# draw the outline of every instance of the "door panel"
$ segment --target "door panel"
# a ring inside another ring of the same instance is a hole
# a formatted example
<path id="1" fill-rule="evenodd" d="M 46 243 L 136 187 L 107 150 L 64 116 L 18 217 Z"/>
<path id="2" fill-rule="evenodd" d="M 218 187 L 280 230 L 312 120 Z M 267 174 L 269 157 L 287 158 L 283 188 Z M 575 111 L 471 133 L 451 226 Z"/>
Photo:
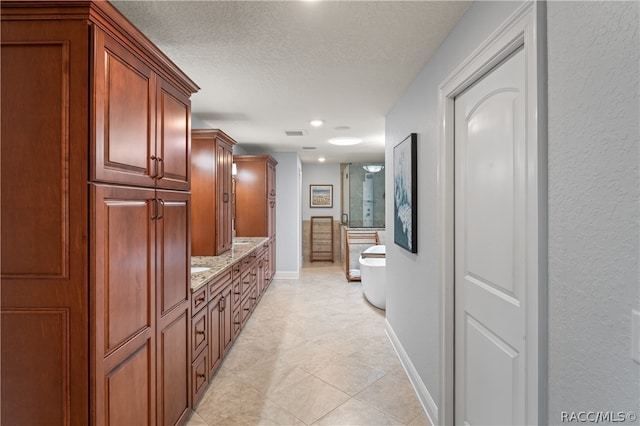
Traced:
<path id="1" fill-rule="evenodd" d="M 190 118 L 191 113 L 189 97 L 181 93 L 164 80 L 158 79 L 159 83 L 158 98 L 158 137 L 156 151 L 159 158 L 159 165 L 157 186 L 160 188 L 190 190 L 190 165 L 189 148 L 191 139 Z"/>
<path id="2" fill-rule="evenodd" d="M 521 49 L 455 99 L 455 339 L 456 355 L 455 370 L 456 424 L 524 424 L 524 406 L 525 284 L 526 280 L 525 185 L 526 177 L 524 103 L 524 53 Z"/>
<path id="3" fill-rule="evenodd" d="M 125 48 L 101 31 L 95 29 L 96 47 L 95 59 L 96 63 L 94 100 L 95 104 L 95 150 L 93 156 L 92 179 L 96 181 L 122 183 L 130 185 L 154 186 L 158 165 L 153 159 L 155 155 L 155 140 L 156 76 L 151 69 Z"/>
<path id="4" fill-rule="evenodd" d="M 167 312 L 181 303 L 187 303 L 189 299 L 190 285 L 190 257 L 189 236 L 190 194 L 186 193 L 166 191 L 158 191 L 156 195 L 159 209 L 157 224 L 157 250 L 158 260 L 156 264 L 158 269 L 158 310 L 163 317 Z"/>
<path id="5" fill-rule="evenodd" d="M 118 187 L 90 184 L 93 208 L 92 218 L 91 261 L 94 266 L 91 276 L 92 297 L 91 308 L 94 312 L 91 327 L 91 333 L 95 346 L 92 350 L 95 379 L 95 406 L 93 410 L 96 424 L 155 424 L 155 367 L 155 281 L 156 277 L 155 260 L 156 234 L 154 217 L 158 214 L 153 201 L 156 192 L 151 189 Z"/>

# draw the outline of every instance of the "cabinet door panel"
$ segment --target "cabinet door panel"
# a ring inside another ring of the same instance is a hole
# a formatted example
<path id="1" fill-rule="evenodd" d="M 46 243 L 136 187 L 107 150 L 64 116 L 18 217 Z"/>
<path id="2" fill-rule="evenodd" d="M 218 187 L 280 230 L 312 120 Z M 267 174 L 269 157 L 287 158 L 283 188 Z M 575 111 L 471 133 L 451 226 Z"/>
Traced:
<path id="1" fill-rule="evenodd" d="M 217 151 L 217 180 L 221 186 L 218 191 L 218 219 L 217 223 L 218 247 L 218 253 L 221 253 L 231 248 L 232 244 L 232 226 L 231 222 L 232 208 L 232 181 L 231 183 L 233 156 L 231 145 L 219 141 Z"/>
<path id="2" fill-rule="evenodd" d="M 100 424 L 155 424 L 155 314 L 154 310 L 155 290 L 155 224 L 152 218 L 156 214 L 153 206 L 154 190 L 116 187 L 90 184 L 93 208 L 91 220 L 92 238 L 91 261 L 93 265 L 91 277 L 92 298 L 90 307 L 94 313 L 91 324 L 92 339 L 95 343 L 92 353 L 95 369 L 95 423 Z"/>
<path id="3" fill-rule="evenodd" d="M 221 296 L 217 296 L 216 298 L 210 301 L 208 306 L 209 328 L 209 375 L 211 376 L 218 367 L 222 359 L 223 353 L 221 345 L 221 333 L 222 327 L 220 311 L 222 298 Z"/>
<path id="4" fill-rule="evenodd" d="M 95 113 L 95 147 L 92 148 L 93 162 L 92 178 L 97 181 L 123 183 L 144 186 L 155 186 L 154 178 L 158 171 L 158 164 L 153 158 L 155 154 L 155 142 L 156 76 L 149 67 L 118 43 L 100 30 L 96 30 L 96 63 L 94 103 Z"/>
<path id="5" fill-rule="evenodd" d="M 158 302 L 158 312 L 163 315 L 178 305 L 189 300 L 190 284 L 190 229 L 189 225 L 190 205 L 190 194 L 181 192 L 163 191 L 157 191 L 158 206 L 157 235 L 157 262 L 158 274 L 157 278 Z"/>
<path id="6" fill-rule="evenodd" d="M 155 368 L 154 355 L 151 341 L 146 341 L 144 345 L 138 349 L 121 363 L 105 375 L 102 387 L 105 411 L 97 414 L 97 424 L 102 425 L 155 425 L 155 393 L 153 376 Z"/>
<path id="7" fill-rule="evenodd" d="M 190 99 L 163 80 L 159 79 L 158 90 L 158 113 L 157 117 L 158 135 L 156 150 L 159 161 L 159 168 L 157 186 L 161 188 L 189 190 L 190 186 L 190 142 L 191 138 L 190 119 Z"/>
<path id="8" fill-rule="evenodd" d="M 232 293 L 233 283 L 222 289 L 221 296 L 223 300 L 223 309 L 220 313 L 221 318 L 220 331 L 222 356 L 224 357 L 230 348 L 233 341 L 233 312 Z"/>
<path id="9" fill-rule="evenodd" d="M 103 331 L 100 326 L 95 333 L 105 332 L 97 342 L 102 351 L 97 351 L 104 356 L 111 352 L 131 338 L 153 325 L 153 304 L 155 289 L 155 226 L 151 219 L 155 215 L 153 204 L 154 190 L 122 188 L 95 185 L 94 218 L 94 227 L 95 237 L 93 241 L 96 267 L 95 271 L 96 323 L 104 327 Z"/>
<path id="10" fill-rule="evenodd" d="M 158 353 L 158 425 L 173 425 L 181 423 L 187 416 L 189 408 L 189 398 L 190 392 L 189 379 L 191 363 L 188 339 L 189 333 L 189 305 L 185 303 L 183 307 L 171 321 L 159 320 Z"/>

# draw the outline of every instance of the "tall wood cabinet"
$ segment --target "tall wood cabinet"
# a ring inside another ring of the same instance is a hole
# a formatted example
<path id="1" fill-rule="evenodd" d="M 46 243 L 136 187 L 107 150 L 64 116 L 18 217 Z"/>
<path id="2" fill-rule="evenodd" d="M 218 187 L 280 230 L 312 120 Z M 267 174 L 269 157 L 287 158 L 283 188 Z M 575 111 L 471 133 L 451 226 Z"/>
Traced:
<path id="1" fill-rule="evenodd" d="M 1 4 L 1 138 L 1 332 L 1 424 L 95 425 L 154 424 L 181 424 L 187 417 L 190 405 L 190 190 L 190 96 L 199 88 L 107 2 L 30 2 L 5 0 Z"/>
<path id="2" fill-rule="evenodd" d="M 192 153 L 191 162 L 192 184 L 192 256 L 217 256 L 232 248 L 232 180 L 233 146 L 237 142 L 220 130 L 208 129 L 193 129 L 192 134 Z"/>
<path id="3" fill-rule="evenodd" d="M 236 209 L 235 222 L 236 236 L 241 237 L 275 237 L 275 210 L 276 206 L 275 173 L 277 162 L 273 157 L 266 155 L 242 155 L 233 157 L 237 167 L 236 182 Z"/>

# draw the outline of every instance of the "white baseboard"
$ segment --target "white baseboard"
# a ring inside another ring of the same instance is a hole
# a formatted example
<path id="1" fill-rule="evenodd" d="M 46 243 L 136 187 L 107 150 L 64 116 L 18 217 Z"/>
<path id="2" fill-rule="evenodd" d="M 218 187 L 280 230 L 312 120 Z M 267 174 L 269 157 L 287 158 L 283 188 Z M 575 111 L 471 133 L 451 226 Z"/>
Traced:
<path id="1" fill-rule="evenodd" d="M 385 318 L 386 332 L 388 337 L 393 347 L 396 352 L 405 371 L 428 418 L 432 425 L 437 425 L 438 413 L 438 408 L 435 402 L 407 354 L 394 331 L 389 322 Z"/>
<path id="2" fill-rule="evenodd" d="M 299 279 L 299 271 L 276 271 L 275 276 L 274 274 L 274 279 Z"/>

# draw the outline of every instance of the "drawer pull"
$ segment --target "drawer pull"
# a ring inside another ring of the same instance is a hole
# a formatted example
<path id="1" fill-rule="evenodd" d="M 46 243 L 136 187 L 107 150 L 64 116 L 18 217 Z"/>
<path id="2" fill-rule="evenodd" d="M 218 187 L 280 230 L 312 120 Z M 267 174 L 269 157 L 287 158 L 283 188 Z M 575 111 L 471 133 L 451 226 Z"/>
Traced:
<path id="1" fill-rule="evenodd" d="M 205 301 L 205 295 L 203 295 L 196 298 L 195 302 L 196 304 L 201 303 Z"/>
<path id="2" fill-rule="evenodd" d="M 199 378 L 206 379 L 206 375 L 202 373 L 197 373 L 197 377 Z"/>
<path id="3" fill-rule="evenodd" d="M 196 334 L 199 335 L 203 335 L 203 336 L 205 335 L 205 331 L 197 330 L 196 329 Z"/>

